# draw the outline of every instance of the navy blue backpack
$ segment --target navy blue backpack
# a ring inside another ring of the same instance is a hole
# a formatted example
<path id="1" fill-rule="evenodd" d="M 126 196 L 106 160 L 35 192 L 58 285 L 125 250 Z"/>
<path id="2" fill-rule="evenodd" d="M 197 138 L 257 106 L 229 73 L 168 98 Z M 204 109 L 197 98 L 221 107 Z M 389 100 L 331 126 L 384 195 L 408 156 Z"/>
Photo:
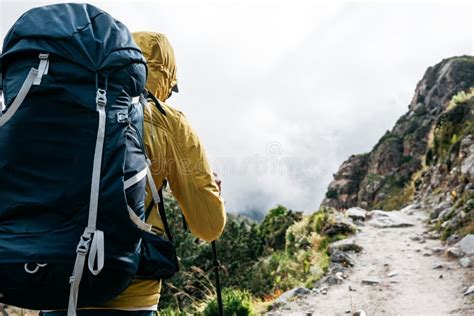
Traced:
<path id="1" fill-rule="evenodd" d="M 126 27 L 98 8 L 85 4 L 59 4 L 32 9 L 23 15 L 5 37 L 1 59 L 2 88 L 6 107 L 0 118 L 0 302 L 31 309 L 69 309 L 69 315 L 75 315 L 76 307 L 96 306 L 116 296 L 126 288 L 137 272 L 139 265 L 143 232 L 152 228 L 144 222 L 145 213 L 144 204 L 147 178 L 151 179 L 142 142 L 143 124 L 143 105 L 146 101 L 142 95 L 146 81 L 146 61 Z M 157 191 L 153 189 L 154 202 L 158 202 Z"/>

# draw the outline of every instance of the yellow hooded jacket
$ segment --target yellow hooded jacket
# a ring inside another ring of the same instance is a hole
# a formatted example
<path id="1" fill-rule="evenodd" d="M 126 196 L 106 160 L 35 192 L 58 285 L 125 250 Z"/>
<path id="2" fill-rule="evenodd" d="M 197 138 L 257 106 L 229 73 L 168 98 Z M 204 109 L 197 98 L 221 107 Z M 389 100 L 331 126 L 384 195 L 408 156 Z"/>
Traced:
<path id="1" fill-rule="evenodd" d="M 155 183 L 159 185 L 163 183 L 164 179 L 168 180 L 172 192 L 179 204 L 191 232 L 198 237 L 206 241 L 211 241 L 217 239 L 223 231 L 226 219 L 224 203 L 216 184 L 203 147 L 196 133 L 191 127 L 184 114 L 163 103 L 171 94 L 172 89 L 176 84 L 176 67 L 173 49 L 165 36 L 157 33 L 141 32 L 134 34 L 135 41 L 142 51 L 148 63 L 148 75 L 147 90 L 162 102 L 166 115 L 161 114 L 154 104 L 150 103 L 145 113 L 144 137 L 147 154 L 152 163 L 151 169 Z M 121 295 L 104 305 L 103 308 L 132 310 L 145 309 L 153 309 L 158 304 L 161 282 L 152 280 L 134 280 L 130 286 Z M 153 211 L 147 221 L 163 233 L 163 225 L 157 211 Z M 146 205 L 150 202 L 148 198 Z"/>

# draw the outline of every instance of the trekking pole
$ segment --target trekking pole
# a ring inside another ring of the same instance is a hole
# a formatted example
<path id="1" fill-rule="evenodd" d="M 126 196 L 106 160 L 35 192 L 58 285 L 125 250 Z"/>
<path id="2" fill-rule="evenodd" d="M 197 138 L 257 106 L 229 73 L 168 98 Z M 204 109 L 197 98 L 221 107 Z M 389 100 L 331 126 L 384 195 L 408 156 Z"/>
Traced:
<path id="1" fill-rule="evenodd" d="M 216 287 L 217 297 L 218 303 L 219 315 L 222 316 L 224 315 L 223 310 L 223 304 L 222 300 L 221 287 L 219 273 L 220 263 L 218 260 L 217 254 L 216 241 L 212 241 L 211 246 L 212 244 L 213 262 L 215 271 L 216 283 Z"/>

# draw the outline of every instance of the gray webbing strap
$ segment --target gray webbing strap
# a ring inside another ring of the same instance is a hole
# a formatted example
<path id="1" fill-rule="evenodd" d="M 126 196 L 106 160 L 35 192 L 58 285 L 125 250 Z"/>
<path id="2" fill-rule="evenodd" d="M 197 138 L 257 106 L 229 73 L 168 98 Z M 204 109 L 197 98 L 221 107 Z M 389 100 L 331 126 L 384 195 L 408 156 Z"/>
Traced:
<path id="1" fill-rule="evenodd" d="M 89 251 L 88 262 L 88 267 L 92 274 L 97 275 L 103 270 L 105 253 L 104 244 L 104 235 L 102 231 L 96 229 L 98 206 L 100 183 L 100 177 L 102 162 L 103 149 L 105 137 L 106 117 L 106 113 L 105 109 L 107 101 L 106 90 L 98 89 L 96 97 L 96 108 L 99 115 L 99 119 L 96 144 L 95 148 L 92 177 L 89 212 L 88 224 L 81 238 L 76 251 L 76 259 L 72 275 L 70 279 L 70 290 L 68 310 L 67 316 L 76 316 L 77 303 L 79 291 L 79 287 L 84 269 L 87 254 Z M 96 264 L 98 269 L 93 269 Z"/>
<path id="2" fill-rule="evenodd" d="M 105 106 L 107 101 L 106 96 L 106 91 L 98 88 L 96 98 L 97 110 L 99 114 L 99 120 L 96 145 L 94 157 L 91 188 L 90 201 L 89 214 L 88 227 L 95 230 L 96 226 L 98 205 L 99 192 L 100 180 L 100 176 L 102 161 L 103 148 L 105 136 L 105 129 L 106 117 Z"/>
<path id="3" fill-rule="evenodd" d="M 144 231 L 151 232 L 152 228 L 152 225 L 147 223 L 140 219 L 129 205 L 127 205 L 127 207 L 129 214 L 130 218 L 135 224 L 138 228 Z"/>
<path id="4" fill-rule="evenodd" d="M 152 194 L 152 198 L 155 205 L 157 205 L 160 203 L 160 199 L 158 191 L 153 178 L 152 175 L 150 167 L 151 165 L 151 161 L 149 160 L 147 160 L 147 179 L 149 184 L 150 190 Z"/>
<path id="5" fill-rule="evenodd" d="M 32 68 L 22 86 L 15 99 L 4 115 L 0 116 L 0 127 L 2 126 L 11 119 L 23 102 L 26 96 L 30 90 L 33 84 L 34 79 L 35 79 L 39 71 L 33 68 Z"/>
<path id="6" fill-rule="evenodd" d="M 140 219 L 140 218 L 128 204 L 127 207 L 129 214 L 130 218 L 135 225 L 140 229 L 144 231 L 151 232 L 152 228 L 152 225 L 148 224 L 144 221 Z M 148 165 L 147 164 L 146 168 L 124 182 L 124 189 L 126 190 L 139 182 L 148 175 L 149 171 Z"/>
<path id="7" fill-rule="evenodd" d="M 128 179 L 124 182 L 124 189 L 126 190 L 139 182 L 146 176 L 147 176 L 147 170 L 146 168 L 144 169 L 135 175 Z"/>
<path id="8" fill-rule="evenodd" d="M 49 67 L 48 54 L 40 54 L 40 63 L 38 69 L 32 68 L 29 73 L 13 102 L 7 111 L 4 115 L 0 116 L 0 127 L 2 126 L 12 118 L 23 102 L 30 90 L 33 85 L 39 85 L 44 74 L 46 74 Z"/>
<path id="9" fill-rule="evenodd" d="M 40 63 L 38 68 L 38 72 L 40 75 L 36 77 L 33 83 L 33 85 L 40 85 L 41 83 L 42 78 L 44 74 L 48 74 L 49 66 L 49 54 L 41 54 L 39 55 Z"/>
<path id="10" fill-rule="evenodd" d="M 82 236 L 76 251 L 77 253 L 74 266 L 73 274 L 70 278 L 70 285 L 71 283 L 70 291 L 68 309 L 67 315 L 76 315 L 77 301 L 79 290 L 80 281 L 82 278 L 87 252 L 89 248 L 91 240 L 90 239 L 90 235 L 87 237 L 83 235 Z"/>
<path id="11" fill-rule="evenodd" d="M 94 233 L 94 237 L 92 240 L 90 251 L 88 258 L 88 267 L 93 275 L 98 275 L 101 271 L 103 269 L 105 256 L 104 241 L 104 233 L 97 229 Z M 97 265 L 96 270 L 93 266 Z"/>
<path id="12" fill-rule="evenodd" d="M 143 221 L 142 220 L 133 210 L 130 206 L 131 205 L 127 205 L 128 213 L 133 223 L 140 229 L 147 232 L 151 232 L 151 230 L 153 226 Z M 148 169 L 149 171 L 148 164 L 144 169 L 135 175 L 124 182 L 124 189 L 126 190 L 141 181 L 148 175 Z"/>

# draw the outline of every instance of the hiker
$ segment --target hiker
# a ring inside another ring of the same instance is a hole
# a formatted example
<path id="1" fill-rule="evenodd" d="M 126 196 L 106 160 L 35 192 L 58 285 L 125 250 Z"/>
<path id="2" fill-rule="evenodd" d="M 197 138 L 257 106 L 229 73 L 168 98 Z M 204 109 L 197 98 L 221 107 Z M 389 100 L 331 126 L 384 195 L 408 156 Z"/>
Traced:
<path id="1" fill-rule="evenodd" d="M 172 48 L 166 37 L 162 34 L 147 32 L 140 32 L 133 35 L 137 44 L 142 50 L 148 64 L 148 71 L 147 90 L 157 98 L 161 108 L 150 102 L 145 110 L 145 132 L 144 136 L 147 155 L 152 162 L 151 168 L 154 180 L 157 185 L 161 184 L 166 179 L 183 212 L 188 227 L 193 234 L 206 241 L 212 241 L 218 238 L 223 230 L 226 218 L 223 200 L 220 195 L 220 181 L 212 172 L 208 163 L 204 149 L 196 133 L 191 127 L 183 113 L 164 103 L 174 92 L 178 92 L 176 74 L 175 56 Z M 137 279 L 119 296 L 99 308 L 103 310 L 79 310 L 77 315 L 120 315 L 124 314 L 143 315 L 154 315 L 157 308 L 160 295 L 161 281 Z M 152 211 L 146 223 L 152 224 L 154 229 L 164 234 L 164 228 L 157 211 Z M 64 315 L 65 312 L 48 312 L 44 315 Z M 150 198 L 147 198 L 146 205 L 150 204 Z M 102 308 L 108 309 L 107 314 Z"/>
<path id="2" fill-rule="evenodd" d="M 175 58 L 173 49 L 165 35 L 151 32 L 139 32 L 133 34 L 135 41 L 142 51 L 148 63 L 147 91 L 158 99 L 164 113 L 161 113 L 156 105 L 149 102 L 149 108 L 145 110 L 145 145 L 148 156 L 152 161 L 151 168 L 156 185 L 161 184 L 166 179 L 182 210 L 188 227 L 193 234 L 206 241 L 212 241 L 218 238 L 223 231 L 226 218 L 224 202 L 220 195 L 220 180 L 215 178 L 207 160 L 203 146 L 196 133 L 192 128 L 183 113 L 164 103 L 174 92 L 178 92 Z M 156 310 L 160 292 L 161 282 L 142 280 L 135 280 L 123 294 L 104 306 L 111 308 L 135 308 Z M 156 211 L 151 213 L 148 222 L 163 232 L 163 225 Z"/>
<path id="3" fill-rule="evenodd" d="M 102 10 L 89 4 L 69 3 L 34 8 L 22 15 L 6 35 L 0 60 L 0 90 L 7 106 L 0 114 L 0 153 L 0 203 L 0 303 L 35 310 L 47 310 L 49 314 L 76 316 L 76 310 L 102 306 L 111 309 L 137 309 L 149 314 L 154 312 L 159 297 L 160 281 L 172 277 L 178 270 L 177 257 L 166 219 L 161 191 L 163 180 L 167 177 L 192 232 L 206 241 L 216 239 L 222 231 L 225 223 L 225 214 L 222 200 L 199 141 L 181 113 L 161 104 L 169 95 L 176 82 L 171 49 L 149 43 L 150 75 L 151 105 L 146 100 L 147 61 L 125 25 Z M 100 310 L 99 314 L 119 313 Z"/>

